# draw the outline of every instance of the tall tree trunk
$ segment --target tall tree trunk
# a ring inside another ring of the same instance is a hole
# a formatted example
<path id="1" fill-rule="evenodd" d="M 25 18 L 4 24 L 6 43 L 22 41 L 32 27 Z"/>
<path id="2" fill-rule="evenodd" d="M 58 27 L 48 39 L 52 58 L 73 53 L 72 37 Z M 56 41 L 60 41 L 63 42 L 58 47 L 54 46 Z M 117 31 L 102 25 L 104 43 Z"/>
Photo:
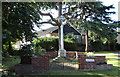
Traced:
<path id="1" fill-rule="evenodd" d="M 11 42 L 8 42 L 9 47 L 7 52 L 8 52 L 9 55 L 13 55 Z"/>
<path id="2" fill-rule="evenodd" d="M 82 43 L 82 35 L 80 35 L 81 40 L 80 43 Z"/>
<path id="3" fill-rule="evenodd" d="M 8 42 L 9 46 L 8 50 L 12 50 L 12 47 L 11 42 Z"/>
<path id="4" fill-rule="evenodd" d="M 120 46 L 120 33 L 118 33 L 117 40 L 117 42 Z M 117 32 L 119 32 L 120 32 L 120 28 L 117 28 Z"/>
<path id="5" fill-rule="evenodd" d="M 88 52 L 88 30 L 86 30 L 86 47 L 85 51 Z"/>

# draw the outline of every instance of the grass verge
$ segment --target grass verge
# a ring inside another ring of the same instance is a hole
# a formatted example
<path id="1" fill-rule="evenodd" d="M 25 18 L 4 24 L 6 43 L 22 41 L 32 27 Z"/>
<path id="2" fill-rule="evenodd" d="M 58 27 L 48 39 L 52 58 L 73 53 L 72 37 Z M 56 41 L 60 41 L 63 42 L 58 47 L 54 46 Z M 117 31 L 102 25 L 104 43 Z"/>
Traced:
<path id="1" fill-rule="evenodd" d="M 18 56 L 10 56 L 8 57 L 4 57 L 2 63 L 2 70 L 3 70 L 5 75 L 9 76 L 10 75 L 15 75 L 15 65 L 20 63 L 20 57 Z"/>
<path id="2" fill-rule="evenodd" d="M 97 52 L 99 53 L 95 52 L 96 53 L 92 54 L 93 56 L 95 54 L 106 55 L 106 60 L 108 64 L 113 64 L 113 70 L 106 70 L 92 71 L 63 71 L 65 70 L 61 71 L 55 71 L 45 72 L 33 74 L 31 75 L 59 75 L 57 76 L 62 75 L 81 75 L 83 77 L 83 75 L 87 77 L 90 77 L 86 75 L 92 75 L 90 76 L 95 75 L 99 75 L 101 77 L 117 77 L 119 75 L 120 67 L 119 69 L 120 58 L 119 60 L 118 56 L 111 52 L 105 52 L 101 53 L 103 52 Z M 90 54 L 91 56 L 91 53 Z M 76 60 L 75 61 L 76 63 Z"/>

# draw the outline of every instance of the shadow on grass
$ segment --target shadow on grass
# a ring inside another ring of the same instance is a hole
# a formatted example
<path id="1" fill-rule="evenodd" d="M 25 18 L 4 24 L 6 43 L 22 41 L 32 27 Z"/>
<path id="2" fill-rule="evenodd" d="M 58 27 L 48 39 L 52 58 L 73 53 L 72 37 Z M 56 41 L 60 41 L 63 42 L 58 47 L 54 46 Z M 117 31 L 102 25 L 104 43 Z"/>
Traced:
<path id="1" fill-rule="evenodd" d="M 32 74 L 30 75 L 35 76 L 40 76 L 45 77 L 43 76 L 47 77 L 47 76 L 51 77 L 55 76 L 60 77 L 65 77 L 63 76 L 68 77 L 73 76 L 77 77 L 77 76 L 81 77 L 79 76 L 84 77 L 117 77 L 119 74 L 119 68 L 114 66 L 113 69 L 114 70 L 104 70 L 90 71 L 83 71 L 75 70 L 77 71 L 70 70 L 72 71 L 68 70 L 64 70 L 54 71 L 44 72 Z"/>
<path id="2" fill-rule="evenodd" d="M 75 69 L 69 66 L 64 67 L 63 65 L 59 65 L 58 63 L 58 65 L 61 70 L 57 70 L 46 72 L 35 73 L 28 75 L 19 75 L 19 77 L 32 77 L 30 76 L 35 77 L 118 77 L 120 69 L 119 67 L 115 66 L 113 66 L 113 70 L 108 70 L 94 71 L 85 71 L 71 70 L 63 70 L 63 68 L 66 69 L 64 68 L 68 69 L 67 68 L 71 69 Z M 114 61 L 120 60 L 120 59 L 112 58 L 107 58 L 107 60 Z M 8 75 L 12 77 L 14 76 L 10 75 Z M 77 61 L 76 59 L 75 63 Z"/>
<path id="3" fill-rule="evenodd" d="M 120 59 L 116 58 L 109 58 L 105 59 L 109 61 L 110 60 L 116 61 L 120 60 Z"/>
<path id="4" fill-rule="evenodd" d="M 58 70 L 46 72 L 35 73 L 27 75 L 18 75 L 18 77 L 32 77 L 30 76 L 37 77 L 117 77 L 119 74 L 119 70 L 120 72 L 119 67 L 114 67 L 116 66 L 112 67 L 115 69 L 111 70 L 107 70 L 95 71 L 83 71 L 75 70 L 77 71 L 73 70 Z M 12 77 L 14 76 L 12 75 L 8 75 Z"/>

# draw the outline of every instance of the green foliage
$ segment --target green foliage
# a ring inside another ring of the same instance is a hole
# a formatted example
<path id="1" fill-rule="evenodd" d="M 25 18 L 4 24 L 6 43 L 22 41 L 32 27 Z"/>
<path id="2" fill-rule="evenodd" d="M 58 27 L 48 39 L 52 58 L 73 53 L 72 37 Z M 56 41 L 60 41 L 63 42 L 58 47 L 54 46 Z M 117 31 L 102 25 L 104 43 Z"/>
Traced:
<path id="1" fill-rule="evenodd" d="M 68 33 L 68 34 L 64 36 L 65 41 L 77 41 L 77 37 L 75 37 L 73 33 Z"/>
<path id="2" fill-rule="evenodd" d="M 63 71 L 53 71 L 41 73 L 36 73 L 31 75 L 48 75 L 46 76 L 53 75 L 63 75 L 63 74 L 67 76 L 68 77 L 70 76 L 68 75 L 80 75 L 81 76 L 82 74 L 82 77 L 118 77 L 119 73 L 118 74 L 119 70 L 119 66 L 120 68 L 119 64 L 120 60 L 117 55 L 111 52 L 95 52 L 95 54 L 93 53 L 87 53 L 89 54 L 93 54 L 93 55 L 97 54 L 102 55 L 102 54 L 106 55 L 106 60 L 108 64 L 113 64 L 113 69 L 111 70 L 102 70 L 88 71 L 77 71 L 79 70 L 73 71 L 69 70 L 67 71 L 61 70 Z M 77 59 L 76 61 L 78 61 Z"/>
<path id="3" fill-rule="evenodd" d="M 30 43 L 29 45 L 25 45 L 20 48 L 19 52 L 19 56 L 32 56 L 33 48 L 32 50 L 32 45 Z"/>
<path id="4" fill-rule="evenodd" d="M 39 21 L 40 17 L 36 10 L 33 8 L 35 8 L 34 4 L 35 5 L 34 3 L 29 3 L 25 2 L 27 3 L 20 2 L 20 3 L 15 2 L 11 3 L 13 2 L 8 3 L 10 2 L 6 2 L 2 4 L 2 10 L 3 8 L 2 15 L 2 19 L 3 17 L 2 21 L 3 27 L 2 27 L 3 29 L 2 30 L 4 38 L 3 39 L 3 44 L 7 44 L 8 41 L 12 42 L 16 42 L 18 40 L 22 40 L 24 37 L 26 41 L 32 41 L 32 38 L 36 36 L 34 35 L 37 33 L 31 31 L 34 31 L 33 26 L 33 21 L 34 21 L 36 25 L 37 21 Z"/>
<path id="5" fill-rule="evenodd" d="M 32 42 L 34 37 L 35 39 L 36 37 L 36 33 L 34 27 L 34 25 L 37 25 L 38 28 L 40 25 L 38 27 L 38 22 L 42 20 L 42 16 L 40 16 L 37 8 L 39 8 L 39 10 L 57 9 L 57 8 L 56 4 L 53 2 L 4 2 L 2 5 L 2 26 L 3 24 L 2 29 L 2 38 L 3 38 L 2 42 L 4 46 L 3 47 L 3 53 L 7 54 L 10 50 L 8 50 L 10 46 L 9 42 L 16 42 L 20 40 L 23 41 L 24 38 L 27 43 L 27 41 Z M 55 5 L 56 7 L 54 7 Z"/>
<path id="6" fill-rule="evenodd" d="M 3 40 L 2 38 L 3 48 L 3 54 L 7 54 L 5 53 L 9 54 L 8 53 L 13 51 L 10 50 L 8 50 L 13 48 L 9 48 L 13 46 L 10 44 L 11 42 L 15 43 L 15 42 L 20 40 L 23 41 L 23 37 L 26 41 L 28 41 L 32 42 L 33 38 L 33 37 L 37 37 L 35 35 L 36 33 L 32 31 L 34 31 L 33 26 L 34 28 L 33 24 L 33 20 L 36 25 L 37 21 L 39 21 L 40 17 L 36 11 L 35 8 L 34 3 L 22 2 L 4 2 L 2 5 L 2 34 Z"/>
<path id="7" fill-rule="evenodd" d="M 9 56 L 9 57 L 4 57 L 4 58 L 2 58 L 2 65 L 1 64 L 3 71 L 6 71 L 6 74 L 5 73 L 4 74 L 2 74 L 3 76 L 0 77 L 5 77 L 8 76 L 9 77 L 9 76 L 14 76 L 15 75 L 14 69 L 15 70 L 15 65 L 20 63 L 20 57 L 19 56 Z M 4 74 L 5 74 L 5 75 Z"/>
<path id="8" fill-rule="evenodd" d="M 104 43 L 100 40 L 96 40 L 98 41 L 91 41 L 90 44 L 90 49 L 94 51 L 113 51 L 120 50 L 119 46 L 120 48 L 120 45 L 115 42 L 109 42 L 111 43 L 108 42 Z"/>
<path id="9" fill-rule="evenodd" d="M 111 19 L 110 14 L 115 14 L 115 12 L 111 11 L 110 10 L 110 9 L 114 9 L 113 5 L 107 6 L 103 5 L 102 2 L 82 2 L 78 3 L 75 4 L 75 3 L 66 4 L 67 12 L 65 13 L 64 14 L 65 17 L 69 23 L 77 28 L 77 29 L 82 30 L 88 30 L 95 35 L 92 36 L 99 37 L 100 39 L 98 40 L 105 39 L 106 37 L 107 41 L 114 41 L 114 39 L 116 39 L 117 34 L 116 29 L 118 26 L 116 22 Z M 112 24 L 109 24 L 110 23 Z"/>
<path id="10" fill-rule="evenodd" d="M 21 62 L 19 63 L 24 64 L 31 64 L 31 59 L 33 52 L 32 45 L 30 44 L 31 45 L 27 45 L 21 46 L 20 50 L 13 50 L 8 52 L 12 52 L 8 55 L 11 56 L 19 56 L 21 58 Z M 6 56 L 5 55 L 5 57 L 6 57 Z"/>
<path id="11" fill-rule="evenodd" d="M 43 53 L 47 51 L 46 50 L 41 48 L 40 45 L 39 47 L 35 47 L 34 50 L 34 56 L 41 57 L 45 54 Z"/>
<path id="12" fill-rule="evenodd" d="M 13 53 L 18 55 L 19 57 L 20 55 L 21 61 L 20 63 L 23 64 L 31 64 L 31 57 L 33 56 L 33 52 L 32 45 L 30 44 L 28 45 L 21 46 L 20 51 L 19 49 L 17 53 L 16 51 Z"/>
<path id="13" fill-rule="evenodd" d="M 8 70 L 13 71 L 15 69 L 15 65 L 20 63 L 20 57 L 18 56 L 11 56 L 9 57 L 4 57 L 2 62 L 3 66 L 3 70 L 5 71 Z"/>
<path id="14" fill-rule="evenodd" d="M 69 41 L 71 42 L 67 41 L 65 41 L 64 44 L 64 48 L 68 51 L 72 50 L 76 50 L 77 48 L 77 43 L 73 42 Z"/>
<path id="15" fill-rule="evenodd" d="M 90 40 L 97 40 L 95 41 L 100 40 L 104 42 L 106 41 L 111 42 L 115 42 L 116 40 L 117 34 L 117 30 L 116 30 L 118 25 L 116 24 L 118 23 L 105 24 L 92 22 L 88 22 L 90 35 L 88 36 L 92 39 Z"/>
<path id="16" fill-rule="evenodd" d="M 34 37 L 36 37 L 35 35 L 36 33 L 33 27 L 34 27 L 34 24 L 36 24 L 38 28 L 40 25 L 37 24 L 41 21 L 42 21 L 42 15 L 39 15 L 39 11 L 37 10 L 45 10 L 58 9 L 56 3 L 57 2 L 33 2 L 4 2 L 2 5 L 2 21 L 3 27 L 2 31 L 3 35 L 2 34 L 3 39 L 2 41 L 4 46 L 2 46 L 5 51 L 10 47 L 9 42 L 15 42 L 21 40 L 23 40 L 24 37 L 26 41 L 28 41 L 32 42 Z M 65 5 L 65 9 L 68 10 L 64 12 L 63 15 L 64 16 L 66 21 L 76 27 L 77 29 L 82 30 L 87 30 L 92 31 L 90 32 L 94 34 L 92 35 L 98 38 L 98 40 L 105 39 L 109 40 L 110 41 L 114 41 L 114 38 L 116 38 L 116 24 L 118 23 L 113 23 L 113 20 L 109 17 L 110 14 L 114 14 L 116 12 L 110 12 L 109 10 L 115 7 L 112 6 L 114 5 L 106 6 L 104 5 L 100 2 L 70 2 L 68 3 L 66 2 L 62 4 Z M 47 51 L 48 50 L 58 50 L 58 40 L 54 40 L 55 43 L 54 43 L 50 41 L 46 41 L 50 43 L 48 43 L 40 41 L 44 45 L 41 45 L 41 43 L 37 44 L 40 45 L 44 49 L 46 49 L 46 45 L 48 45 Z M 69 39 L 66 40 L 75 40 L 73 37 Z M 73 47 L 76 48 L 76 45 L 72 43 L 69 45 L 73 44 Z M 66 45 L 65 48 L 67 47 L 68 49 L 68 45 Z M 112 22 L 112 24 L 107 24 L 111 22 Z M 55 18 L 56 20 L 58 19 L 56 18 Z M 66 38 L 68 38 L 67 36 Z M 54 16 L 53 17 L 54 19 Z"/>
<path id="17" fill-rule="evenodd" d="M 56 37 L 42 37 L 38 39 L 35 39 L 33 43 L 34 44 L 34 48 L 37 52 L 38 49 L 38 51 L 42 49 L 45 49 L 47 52 L 52 51 L 58 51 L 59 50 L 58 43 L 58 38 Z M 64 39 L 64 46 L 67 51 L 75 50 L 79 50 L 77 49 L 82 48 L 82 50 L 84 50 L 85 45 L 75 42 L 77 41 L 72 40 L 68 40 L 68 38 Z"/>
<path id="18" fill-rule="evenodd" d="M 91 49 L 95 51 L 98 51 L 103 50 L 103 44 L 100 40 L 98 41 L 92 41 L 90 42 L 91 46 Z"/>
<path id="19" fill-rule="evenodd" d="M 37 50 L 38 48 L 42 49 L 40 48 L 45 49 L 47 50 L 45 51 L 51 51 L 58 50 L 58 38 L 54 37 L 42 37 L 44 38 L 35 39 L 33 43 L 34 45 L 35 50 Z"/>

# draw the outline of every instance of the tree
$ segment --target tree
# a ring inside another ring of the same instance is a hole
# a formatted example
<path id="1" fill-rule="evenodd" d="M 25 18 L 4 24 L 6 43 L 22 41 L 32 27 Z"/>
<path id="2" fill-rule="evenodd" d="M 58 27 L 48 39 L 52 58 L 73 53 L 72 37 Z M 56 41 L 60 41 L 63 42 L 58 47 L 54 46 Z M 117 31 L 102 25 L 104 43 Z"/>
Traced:
<path id="1" fill-rule="evenodd" d="M 66 18 L 65 19 L 64 21 L 65 21 L 72 25 L 77 27 L 77 29 L 81 30 L 88 30 L 92 32 L 90 33 L 94 33 L 96 36 L 97 37 L 104 39 L 105 38 L 110 41 L 114 40 L 114 39 L 117 34 L 115 31 L 115 29 L 118 27 L 115 25 L 110 26 L 108 23 L 113 23 L 114 21 L 108 16 L 111 14 L 115 14 L 115 12 L 112 12 L 108 10 L 115 8 L 112 6 L 114 5 L 106 6 L 101 3 L 103 2 L 63 2 L 62 5 L 64 7 L 63 9 L 67 11 L 64 11 L 62 15 Z M 53 19 L 53 16 L 50 15 L 50 13 L 46 14 L 41 13 L 40 10 L 38 11 L 42 14 L 40 15 L 46 15 L 50 16 L 52 20 L 53 20 L 56 25 L 60 26 L 60 22 L 57 20 Z M 113 29 L 114 31 L 114 32 L 112 31 Z M 89 35 L 85 36 L 88 37 L 88 36 Z M 46 21 L 45 23 L 47 23 Z M 51 23 L 53 23 L 52 21 Z M 85 31 L 87 32 L 89 31 Z M 89 33 L 85 33 L 87 34 Z"/>
<path id="2" fill-rule="evenodd" d="M 45 3 L 47 6 L 44 6 L 44 3 L 39 3 L 27 2 L 4 2 L 2 5 L 2 20 L 3 28 L 2 26 L 3 30 L 2 29 L 3 37 L 3 45 L 8 45 L 10 50 L 12 49 L 11 42 L 15 42 L 19 40 L 23 41 L 24 37 L 26 41 L 28 41 L 32 42 L 33 38 L 37 36 L 35 35 L 36 33 L 34 29 L 34 24 L 35 24 L 39 27 L 37 23 L 39 22 L 37 21 L 40 21 L 42 17 L 40 16 L 38 12 L 35 8 L 38 7 L 46 9 L 48 9 L 48 5 L 49 6 L 51 7 L 49 8 L 53 8 L 49 3 Z M 50 3 L 53 5 L 55 4 Z"/>
<path id="3" fill-rule="evenodd" d="M 117 32 L 115 31 L 117 27 L 117 25 L 109 25 L 109 23 L 114 23 L 114 21 L 108 16 L 111 14 L 115 14 L 115 12 L 112 12 L 108 10 L 115 8 L 112 6 L 114 5 L 106 6 L 101 3 L 103 2 L 81 2 L 75 5 L 72 3 L 67 5 L 65 9 L 67 8 L 67 12 L 68 13 L 62 14 L 66 17 L 67 21 L 68 22 L 77 28 L 77 29 L 82 30 L 86 30 L 86 34 L 88 34 L 88 33 L 87 29 L 88 30 L 95 35 L 92 36 L 99 37 L 99 41 L 101 39 L 105 39 L 105 37 L 108 41 L 112 41 L 114 40 L 116 35 L 117 35 Z M 89 35 L 85 36 L 88 37 L 88 36 Z M 86 48 L 87 50 L 89 49 L 87 48 Z M 86 47 L 88 47 L 87 45 Z"/>
<path id="4" fill-rule="evenodd" d="M 39 16 L 32 6 L 34 4 L 30 3 L 14 3 L 16 2 L 12 3 L 11 2 L 9 3 L 6 2 L 2 4 L 2 9 L 3 9 L 2 13 L 3 19 L 2 18 L 3 30 L 3 44 L 8 44 L 9 42 L 9 49 L 11 49 L 11 42 L 16 42 L 18 40 L 23 40 L 24 37 L 26 41 L 32 41 L 32 39 L 34 36 L 35 32 L 32 31 L 34 31 L 33 26 L 33 21 L 35 22 L 39 21 L 40 17 Z"/>
<path id="5" fill-rule="evenodd" d="M 37 26 L 38 22 L 40 24 L 48 23 L 51 24 L 55 26 L 59 26 L 60 28 L 61 24 L 59 20 L 57 19 L 59 18 L 53 18 L 55 17 L 50 14 L 52 13 L 43 13 L 42 10 L 53 9 L 59 10 L 58 9 L 58 5 L 55 5 L 59 3 L 55 2 L 45 2 L 29 3 L 31 2 L 24 3 L 20 2 L 22 3 L 3 3 L 3 33 L 4 39 L 2 40 L 9 40 L 6 42 L 7 41 L 3 41 L 4 44 L 12 41 L 12 42 L 17 40 L 21 40 L 24 38 L 27 40 L 25 41 L 30 41 L 34 40 L 32 39 L 35 35 L 34 28 L 33 30 L 33 26 L 34 22 Z M 114 7 L 112 6 L 106 6 L 104 5 L 100 2 L 66 2 L 62 2 L 63 9 L 66 10 L 61 15 L 65 17 L 65 18 L 64 22 L 68 22 L 70 24 L 75 26 L 79 29 L 89 30 L 94 33 L 98 35 L 108 39 L 109 36 L 113 34 L 109 33 L 111 31 L 110 29 L 114 28 L 115 30 L 115 26 L 111 26 L 111 27 L 107 24 L 105 23 L 113 22 L 109 16 L 109 14 L 114 14 L 115 12 L 106 11 L 109 10 Z M 49 16 L 51 20 L 44 22 L 42 22 L 42 16 Z M 102 33 L 110 34 L 107 36 L 104 34 Z"/>
<path id="6" fill-rule="evenodd" d="M 106 38 L 110 40 L 109 38 L 110 36 L 108 35 L 112 35 L 116 33 L 111 31 L 114 30 L 115 30 L 117 26 L 118 25 L 109 25 L 109 23 L 114 23 L 114 22 L 110 17 L 109 15 L 111 14 L 115 14 L 115 12 L 112 12 L 108 10 L 115 8 L 112 6 L 114 5 L 106 6 L 101 3 L 103 2 L 86 2 L 84 3 L 80 3 L 77 5 L 71 8 L 73 10 L 68 10 L 68 12 L 64 14 L 64 15 L 69 22 L 71 24 L 81 30 L 89 30 L 93 32 L 101 37 Z M 71 6 L 70 4 L 69 6 Z"/>

